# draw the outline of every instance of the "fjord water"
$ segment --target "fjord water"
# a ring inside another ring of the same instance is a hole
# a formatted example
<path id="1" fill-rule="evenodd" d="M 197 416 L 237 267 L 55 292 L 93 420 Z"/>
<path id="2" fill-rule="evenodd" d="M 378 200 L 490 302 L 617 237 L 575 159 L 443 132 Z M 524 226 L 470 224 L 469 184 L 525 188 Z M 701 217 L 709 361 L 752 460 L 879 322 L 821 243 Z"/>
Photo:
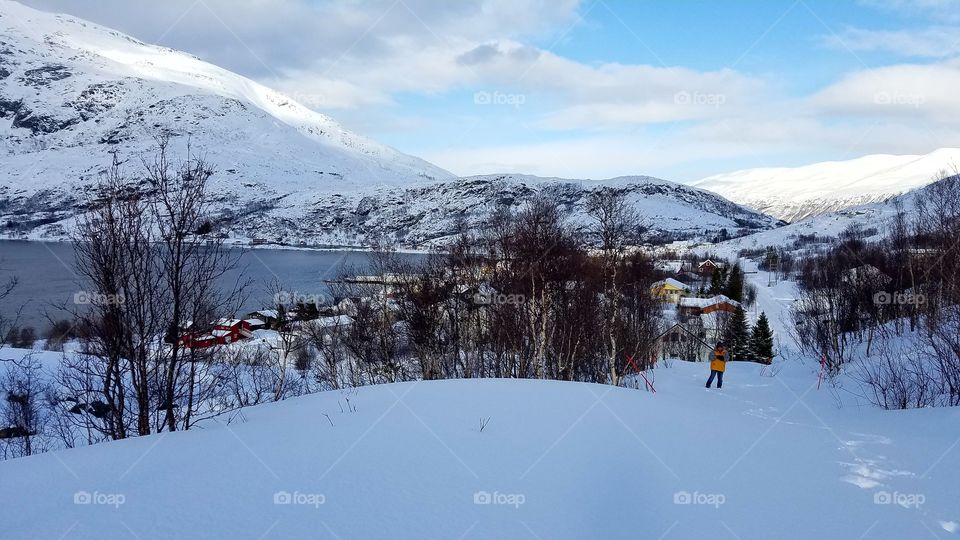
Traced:
<path id="1" fill-rule="evenodd" d="M 49 318 L 66 317 L 64 306 L 73 307 L 76 293 L 86 290 L 76 272 L 73 244 L 64 242 L 44 242 L 0 240 L 0 285 L 13 276 L 18 282 L 16 288 L 0 305 L 0 316 L 13 317 L 22 309 L 19 319 L 20 325 L 34 325 L 40 330 L 45 327 Z M 233 248 L 239 258 L 238 267 L 223 277 L 223 288 L 229 290 L 240 276 L 252 280 L 241 308 L 244 312 L 272 305 L 274 291 L 273 284 L 278 282 L 284 291 L 299 295 L 322 294 L 328 290 L 323 280 L 336 279 L 343 272 L 362 271 L 369 267 L 369 253 L 355 251 L 333 251 Z"/>

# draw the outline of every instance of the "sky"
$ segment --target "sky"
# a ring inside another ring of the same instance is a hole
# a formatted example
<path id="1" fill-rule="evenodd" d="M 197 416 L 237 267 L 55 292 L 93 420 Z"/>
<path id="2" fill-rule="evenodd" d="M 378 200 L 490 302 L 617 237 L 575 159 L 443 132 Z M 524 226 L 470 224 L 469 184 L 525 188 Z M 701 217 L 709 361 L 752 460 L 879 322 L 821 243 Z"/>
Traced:
<path id="1" fill-rule="evenodd" d="M 519 173 L 572 178 L 605 178 L 623 175 L 649 175 L 676 181 L 690 181 L 714 174 L 751 167 L 792 166 L 879 153 L 921 154 L 960 143 L 960 0 L 419 0 L 89 0 L 21 0 L 34 8 L 67 13 L 126 32 L 144 41 L 183 50 L 282 91 L 357 132 L 426 159 L 457 174 Z"/>

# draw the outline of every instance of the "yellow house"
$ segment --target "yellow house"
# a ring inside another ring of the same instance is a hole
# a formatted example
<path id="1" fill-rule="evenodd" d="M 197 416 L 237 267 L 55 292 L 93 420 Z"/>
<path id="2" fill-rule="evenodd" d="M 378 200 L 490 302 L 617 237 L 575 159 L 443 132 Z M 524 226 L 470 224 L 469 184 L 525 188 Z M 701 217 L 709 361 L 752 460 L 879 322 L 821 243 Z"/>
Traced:
<path id="1" fill-rule="evenodd" d="M 687 294 L 691 291 L 691 287 L 673 278 L 666 278 L 666 279 L 656 282 L 651 285 L 651 294 L 656 298 L 663 302 L 678 303 L 681 297 Z"/>

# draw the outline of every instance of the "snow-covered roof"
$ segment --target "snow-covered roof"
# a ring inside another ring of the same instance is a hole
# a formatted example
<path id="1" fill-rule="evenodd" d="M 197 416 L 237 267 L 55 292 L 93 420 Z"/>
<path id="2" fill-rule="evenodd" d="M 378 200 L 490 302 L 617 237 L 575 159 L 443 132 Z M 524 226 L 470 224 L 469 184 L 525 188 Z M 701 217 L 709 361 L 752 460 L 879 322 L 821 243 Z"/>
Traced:
<path id="1" fill-rule="evenodd" d="M 656 263 L 655 267 L 659 270 L 667 272 L 678 273 L 682 270 L 684 264 L 682 260 L 672 260 L 668 261 L 660 261 Z"/>
<path id="2" fill-rule="evenodd" d="M 262 316 L 266 318 L 275 319 L 279 318 L 278 310 L 273 309 L 265 309 L 252 312 L 258 315 Z"/>
<path id="3" fill-rule="evenodd" d="M 690 286 L 673 278 L 666 278 L 666 279 L 656 282 L 653 285 L 654 288 L 661 287 L 667 285 L 675 287 L 684 290 L 691 290 Z"/>
<path id="4" fill-rule="evenodd" d="M 331 327 L 352 325 L 354 319 L 348 315 L 335 315 L 337 316 L 322 317 L 316 320 L 321 327 Z"/>
<path id="5" fill-rule="evenodd" d="M 709 298 L 698 298 L 686 297 L 680 299 L 679 306 L 684 307 L 690 307 L 703 308 L 722 303 L 727 303 L 736 306 L 740 306 L 740 303 L 727 297 L 724 295 L 716 295 Z"/>
<path id="6" fill-rule="evenodd" d="M 337 315 L 333 316 L 321 317 L 317 319 L 313 319 L 294 323 L 294 326 L 302 328 L 306 328 L 310 327 L 315 328 L 329 328 L 342 327 L 352 325 L 354 319 L 348 315 Z"/>
<path id="7" fill-rule="evenodd" d="M 228 330 L 222 330 L 218 329 L 212 331 L 212 336 L 219 337 L 223 337 L 228 336 L 232 333 Z"/>
<path id="8" fill-rule="evenodd" d="M 249 318 L 251 319 L 246 319 L 245 322 L 246 322 L 252 326 L 262 326 L 266 324 L 264 320 L 253 318 Z"/>

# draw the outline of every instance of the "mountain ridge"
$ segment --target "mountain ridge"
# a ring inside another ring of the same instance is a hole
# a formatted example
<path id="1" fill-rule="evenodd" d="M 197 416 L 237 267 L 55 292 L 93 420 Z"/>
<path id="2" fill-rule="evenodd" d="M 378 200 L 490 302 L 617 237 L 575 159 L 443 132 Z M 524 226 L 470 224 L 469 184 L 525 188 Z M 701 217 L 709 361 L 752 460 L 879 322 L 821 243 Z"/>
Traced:
<path id="1" fill-rule="evenodd" d="M 939 172 L 960 163 L 960 149 L 942 148 L 926 154 L 913 155 L 873 154 L 849 160 L 826 161 L 797 167 L 754 168 L 714 175 L 688 184 L 713 191 L 733 201 L 789 222 L 795 222 L 827 213 L 872 203 L 879 203 L 912 190 L 933 183 Z"/>
<path id="2" fill-rule="evenodd" d="M 574 221 L 582 216 L 582 201 L 589 192 L 605 186 L 629 192 L 629 199 L 646 213 L 652 238 L 716 234 L 723 228 L 730 236 L 775 227 L 779 222 L 698 189 L 642 176 L 597 181 L 540 178 L 522 175 L 491 175 L 461 179 L 440 168 L 344 129 L 332 119 L 258 83 L 173 49 L 149 45 L 125 34 L 69 16 L 46 14 L 7 0 L 0 2 L 0 144 L 4 165 L 0 173 L 0 231 L 13 238 L 62 239 L 70 237 L 74 222 L 98 177 L 106 171 L 115 155 L 125 161 L 124 172 L 136 183 L 139 160 L 152 157 L 158 134 L 171 135 L 171 154 L 180 156 L 188 148 L 202 154 L 218 172 L 211 180 L 219 232 L 239 243 L 261 241 L 292 245 L 364 246 L 372 235 L 393 237 L 404 248 L 418 248 L 452 234 L 454 223 L 467 216 L 479 227 L 497 206 L 520 207 L 534 192 L 549 191 L 563 199 Z"/>

